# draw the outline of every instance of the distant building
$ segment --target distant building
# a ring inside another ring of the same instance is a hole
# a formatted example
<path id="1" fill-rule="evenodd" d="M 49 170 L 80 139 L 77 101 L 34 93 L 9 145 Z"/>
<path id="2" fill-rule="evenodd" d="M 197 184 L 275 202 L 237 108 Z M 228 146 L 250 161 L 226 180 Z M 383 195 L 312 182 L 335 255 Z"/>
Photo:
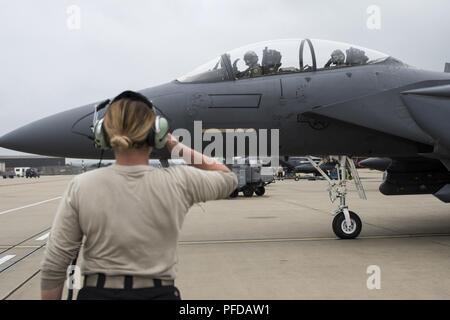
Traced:
<path id="1" fill-rule="evenodd" d="M 58 158 L 41 156 L 29 155 L 19 155 L 17 156 L 0 156 L 0 163 L 3 163 L 6 169 L 10 169 L 18 167 L 29 167 L 33 168 L 54 167 L 54 166 L 63 167 L 65 166 L 65 158 Z"/>

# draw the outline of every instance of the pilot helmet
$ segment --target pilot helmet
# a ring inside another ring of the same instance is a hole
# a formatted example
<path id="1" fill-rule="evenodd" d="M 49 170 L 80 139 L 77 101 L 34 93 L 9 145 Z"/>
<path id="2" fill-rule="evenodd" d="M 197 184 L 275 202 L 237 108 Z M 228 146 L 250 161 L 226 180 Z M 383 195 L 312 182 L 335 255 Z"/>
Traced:
<path id="1" fill-rule="evenodd" d="M 257 54 L 253 51 L 247 51 L 244 56 L 244 60 L 247 65 L 257 64 L 256 63 L 258 62 L 258 58 Z"/>
<path id="2" fill-rule="evenodd" d="M 336 64 L 343 64 L 345 60 L 345 55 L 341 50 L 337 49 L 332 52 L 331 57 L 332 62 Z"/>

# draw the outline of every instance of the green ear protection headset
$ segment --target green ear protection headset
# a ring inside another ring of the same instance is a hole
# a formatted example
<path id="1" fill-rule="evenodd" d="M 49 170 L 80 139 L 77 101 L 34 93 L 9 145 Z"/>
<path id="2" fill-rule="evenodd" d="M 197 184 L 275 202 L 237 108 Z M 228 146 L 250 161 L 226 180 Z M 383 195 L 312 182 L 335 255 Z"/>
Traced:
<path id="1" fill-rule="evenodd" d="M 112 103 L 122 99 L 127 99 L 133 101 L 138 101 L 143 103 L 147 106 L 154 112 L 155 112 L 152 102 L 147 99 L 143 94 L 128 90 L 123 92 L 117 96 L 110 102 L 109 98 L 95 107 L 94 114 L 93 125 L 92 127 L 94 135 L 94 143 L 96 147 L 102 150 L 106 150 L 111 149 L 111 147 L 107 133 L 103 125 L 104 121 L 104 118 L 98 120 L 98 113 L 101 109 L 109 107 Z M 145 141 L 148 145 L 157 149 L 161 149 L 164 148 L 167 141 L 167 137 L 169 132 L 169 124 L 166 118 L 157 115 L 154 124 L 150 130 Z"/>

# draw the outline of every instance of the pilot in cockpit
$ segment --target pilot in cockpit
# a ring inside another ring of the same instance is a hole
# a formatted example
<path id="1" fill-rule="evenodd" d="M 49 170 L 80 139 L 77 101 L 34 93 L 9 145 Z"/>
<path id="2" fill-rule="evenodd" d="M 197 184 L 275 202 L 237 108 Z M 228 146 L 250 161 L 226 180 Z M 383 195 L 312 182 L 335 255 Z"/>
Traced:
<path id="1" fill-rule="evenodd" d="M 258 62 L 258 55 L 253 51 L 247 51 L 244 56 L 244 59 L 245 63 L 248 67 L 247 69 L 241 72 L 237 72 L 236 75 L 237 78 L 250 77 L 261 76 L 262 74 L 262 68 L 260 64 Z M 236 68 L 236 65 L 234 65 L 234 68 Z"/>
<path id="2" fill-rule="evenodd" d="M 337 49 L 332 52 L 331 57 L 325 65 L 324 68 L 336 67 L 340 67 L 345 65 L 345 55 L 341 50 Z"/>

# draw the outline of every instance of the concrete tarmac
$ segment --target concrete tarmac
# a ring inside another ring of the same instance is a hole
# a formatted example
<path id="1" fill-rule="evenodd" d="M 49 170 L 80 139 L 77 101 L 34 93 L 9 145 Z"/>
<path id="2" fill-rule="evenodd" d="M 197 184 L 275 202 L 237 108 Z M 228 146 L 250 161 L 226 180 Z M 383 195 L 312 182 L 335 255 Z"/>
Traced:
<path id="1" fill-rule="evenodd" d="M 385 197 L 379 193 L 378 187 L 381 182 L 381 173 L 367 170 L 360 171 L 368 198 L 367 202 L 359 199 L 352 183 L 348 201 L 351 210 L 357 212 L 363 221 L 363 230 L 357 240 L 337 240 L 331 228 L 331 211 L 337 206 L 328 200 L 326 181 L 289 180 L 279 181 L 268 186 L 264 197 L 243 198 L 208 202 L 192 207 L 186 218 L 179 244 L 178 286 L 184 299 L 450 299 L 450 207 L 430 195 Z M 31 180 L 26 178 L 0 180 L 0 299 L 39 299 L 39 267 L 45 244 L 59 200 L 71 177 L 67 176 L 54 176 Z M 372 287 L 379 283 L 379 289 Z"/>

